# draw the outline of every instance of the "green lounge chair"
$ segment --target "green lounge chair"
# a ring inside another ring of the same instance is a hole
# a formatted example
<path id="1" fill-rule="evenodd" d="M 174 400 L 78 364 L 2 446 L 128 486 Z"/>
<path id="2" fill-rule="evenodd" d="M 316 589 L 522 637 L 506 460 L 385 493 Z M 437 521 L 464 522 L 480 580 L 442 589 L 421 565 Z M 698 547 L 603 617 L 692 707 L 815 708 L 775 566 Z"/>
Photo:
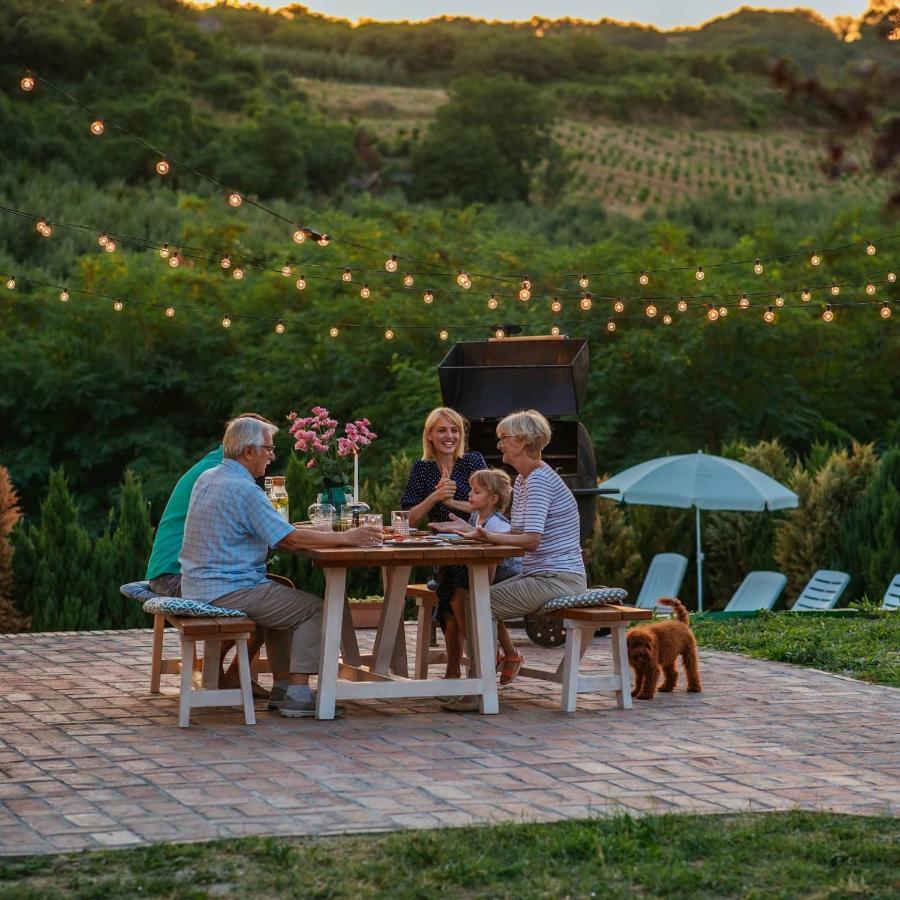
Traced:
<path id="1" fill-rule="evenodd" d="M 900 612 L 900 573 L 896 573 L 890 584 L 885 592 L 881 609 L 886 610 L 891 610 Z"/>
<path id="2" fill-rule="evenodd" d="M 672 553 L 664 553 L 655 555 L 648 569 L 635 605 L 639 608 L 648 609 L 656 609 L 660 597 L 677 597 L 684 577 L 688 561 L 686 557 L 680 554 Z M 660 607 L 661 611 L 665 610 L 667 615 L 671 615 L 671 611 L 666 607 Z"/>
<path id="3" fill-rule="evenodd" d="M 844 572 L 827 570 L 818 570 L 809 581 L 791 608 L 791 611 L 823 611 L 833 609 L 850 581 L 850 575 Z"/>
<path id="4" fill-rule="evenodd" d="M 775 605 L 787 582 L 787 577 L 776 571 L 753 571 L 747 575 L 734 594 L 725 608 L 723 612 L 750 612 L 760 610 L 771 610 Z"/>

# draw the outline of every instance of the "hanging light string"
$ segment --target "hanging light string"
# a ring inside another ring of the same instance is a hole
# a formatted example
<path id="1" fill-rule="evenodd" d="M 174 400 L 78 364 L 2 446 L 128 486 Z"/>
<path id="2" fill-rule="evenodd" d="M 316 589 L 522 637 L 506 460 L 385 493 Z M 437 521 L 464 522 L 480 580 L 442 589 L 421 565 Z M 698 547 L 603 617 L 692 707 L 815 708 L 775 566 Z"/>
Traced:
<path id="1" fill-rule="evenodd" d="M 158 156 L 157 173 L 167 174 L 173 163 L 222 191 L 232 207 L 239 207 L 245 202 L 295 229 L 293 238 L 298 244 L 308 238 L 324 246 L 332 242 L 364 252 L 387 256 L 387 266 L 393 261 L 398 266 L 388 272 L 397 271 L 401 260 L 426 269 L 429 277 L 453 276 L 453 273 L 439 271 L 431 263 L 411 256 L 392 253 L 347 239 L 341 238 L 300 225 L 257 200 L 228 187 L 211 176 L 161 150 L 149 141 L 117 123 L 106 121 L 93 109 L 60 86 L 32 70 L 27 70 L 19 82 L 23 92 L 32 93 L 38 81 L 92 116 L 91 132 L 100 136 L 109 126 Z M 865 244 L 867 255 L 875 255 L 878 245 L 900 239 L 900 234 L 890 234 L 870 240 L 846 243 L 811 251 L 801 251 L 700 265 L 684 265 L 665 267 L 650 267 L 612 272 L 595 271 L 542 273 L 531 275 L 493 274 L 463 270 L 456 275 L 505 283 L 537 279 L 578 278 L 581 289 L 587 289 L 591 278 L 624 278 L 638 276 L 640 285 L 647 286 L 651 275 L 671 274 L 694 270 L 697 281 L 703 281 L 707 270 L 752 265 L 756 274 L 761 274 L 766 263 L 779 262 L 805 256 L 809 257 L 813 265 L 818 265 L 822 255 L 848 250 Z"/>

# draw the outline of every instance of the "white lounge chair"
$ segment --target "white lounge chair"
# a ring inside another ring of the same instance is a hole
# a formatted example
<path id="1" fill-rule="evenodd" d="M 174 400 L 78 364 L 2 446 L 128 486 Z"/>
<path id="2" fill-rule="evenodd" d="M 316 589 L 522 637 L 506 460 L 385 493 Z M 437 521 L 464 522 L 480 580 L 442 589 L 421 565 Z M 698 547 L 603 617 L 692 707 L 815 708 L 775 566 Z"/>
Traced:
<path id="1" fill-rule="evenodd" d="M 747 612 L 761 610 L 771 610 L 775 605 L 787 582 L 786 576 L 776 571 L 753 571 L 748 574 L 733 595 L 723 612 Z"/>
<path id="2" fill-rule="evenodd" d="M 893 578 L 890 584 L 885 592 L 881 609 L 886 610 L 891 610 L 900 612 L 900 573 L 897 573 Z"/>
<path id="3" fill-rule="evenodd" d="M 686 557 L 680 554 L 672 553 L 664 553 L 655 555 L 648 569 L 635 605 L 639 608 L 646 609 L 656 609 L 660 597 L 677 597 L 684 577 L 688 561 Z M 659 611 L 665 611 L 665 615 L 671 615 L 671 610 L 663 606 Z"/>
<path id="4" fill-rule="evenodd" d="M 846 588 L 850 581 L 850 575 L 844 572 L 827 570 L 818 570 L 809 581 L 791 608 L 791 611 L 821 611 L 833 609 Z"/>

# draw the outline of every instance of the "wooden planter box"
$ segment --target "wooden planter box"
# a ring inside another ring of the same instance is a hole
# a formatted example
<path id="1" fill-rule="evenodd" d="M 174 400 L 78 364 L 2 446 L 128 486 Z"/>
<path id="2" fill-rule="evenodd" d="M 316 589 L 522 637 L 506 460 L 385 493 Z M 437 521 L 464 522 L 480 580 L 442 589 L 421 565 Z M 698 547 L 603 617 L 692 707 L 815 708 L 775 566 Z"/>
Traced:
<path id="1" fill-rule="evenodd" d="M 352 620 L 354 628 L 359 629 L 377 628 L 381 615 L 383 603 L 376 601 L 368 601 L 364 602 L 351 602 L 349 605 Z"/>

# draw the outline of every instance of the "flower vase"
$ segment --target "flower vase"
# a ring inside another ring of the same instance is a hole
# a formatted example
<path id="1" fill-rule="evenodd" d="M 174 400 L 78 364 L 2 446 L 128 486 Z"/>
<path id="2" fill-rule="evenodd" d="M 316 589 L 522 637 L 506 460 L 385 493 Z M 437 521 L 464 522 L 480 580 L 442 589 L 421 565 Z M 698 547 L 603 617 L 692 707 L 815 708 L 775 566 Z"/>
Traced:
<path id="1" fill-rule="evenodd" d="M 326 503 L 331 505 L 335 508 L 336 516 L 339 518 L 344 505 L 352 500 L 352 492 L 349 485 L 336 483 L 329 484 L 325 483 L 317 497 L 317 503 Z"/>

